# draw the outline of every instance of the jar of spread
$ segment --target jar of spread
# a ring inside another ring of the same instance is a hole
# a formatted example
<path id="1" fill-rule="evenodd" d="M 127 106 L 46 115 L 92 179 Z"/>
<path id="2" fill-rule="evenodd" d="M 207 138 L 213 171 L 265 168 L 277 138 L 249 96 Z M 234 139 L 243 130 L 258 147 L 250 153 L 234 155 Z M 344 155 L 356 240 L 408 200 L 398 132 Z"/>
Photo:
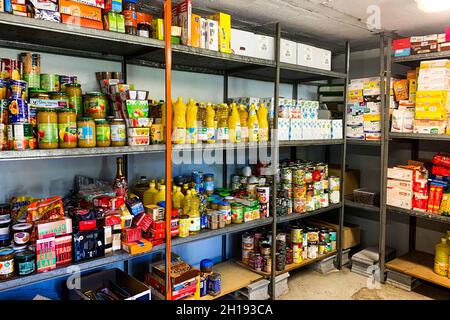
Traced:
<path id="1" fill-rule="evenodd" d="M 243 205 L 240 204 L 236 202 L 232 204 L 232 214 L 231 223 L 234 224 L 242 224 L 244 221 L 244 210 Z"/>
<path id="2" fill-rule="evenodd" d="M 214 174 L 205 174 L 204 176 L 204 180 L 203 185 L 204 183 L 204 189 L 207 195 L 210 195 L 214 193 L 215 186 L 214 179 Z"/>
<path id="3" fill-rule="evenodd" d="M 66 93 L 69 97 L 69 108 L 73 109 L 75 110 L 78 117 L 82 117 L 82 95 L 81 84 L 72 83 L 70 84 L 65 84 L 64 88 Z"/>
<path id="4" fill-rule="evenodd" d="M 4 216 L 0 216 L 0 247 L 7 246 L 10 244 L 10 228 L 11 218 L 9 217 Z"/>
<path id="5" fill-rule="evenodd" d="M 96 127 L 95 123 L 93 119 L 89 117 L 82 117 L 78 120 L 77 124 L 78 140 L 78 147 L 85 148 L 89 148 L 96 147 Z"/>
<path id="6" fill-rule="evenodd" d="M 126 144 L 126 124 L 124 119 L 114 119 L 110 121 L 111 137 L 111 146 L 116 147 L 121 146 L 125 146 Z"/>
<path id="7" fill-rule="evenodd" d="M 221 214 L 225 215 L 225 220 L 227 225 L 230 224 L 231 224 L 231 215 L 232 211 L 231 210 L 231 206 L 229 202 L 227 201 L 221 201 L 218 206 L 218 210 Z"/>
<path id="8" fill-rule="evenodd" d="M 30 99 L 49 99 L 49 94 L 48 96 L 47 91 L 39 89 L 34 88 L 30 88 L 29 91 L 29 95 Z"/>
<path id="9" fill-rule="evenodd" d="M 107 101 L 105 95 L 99 92 L 91 92 L 86 94 L 85 99 L 84 110 L 84 114 L 86 117 L 90 117 L 94 119 L 105 119 L 107 115 Z"/>
<path id="10" fill-rule="evenodd" d="M 37 111 L 38 143 L 38 147 L 41 149 L 54 149 L 58 148 L 58 117 L 57 113 L 55 109 L 41 108 Z"/>
<path id="11" fill-rule="evenodd" d="M 68 108 L 64 108 L 59 110 L 58 117 L 59 142 L 59 148 L 77 148 L 77 115 L 75 109 Z"/>
<path id="12" fill-rule="evenodd" d="M 136 4 L 136 0 L 124 0 L 123 5 L 123 10 L 122 12 L 125 18 L 125 33 L 128 34 L 133 35 L 137 35 L 137 21 Z"/>
<path id="13" fill-rule="evenodd" d="M 6 247 L 0 249 L 0 280 L 5 280 L 10 278 L 14 276 L 14 253 L 13 249 Z"/>
<path id="14" fill-rule="evenodd" d="M 36 256 L 35 252 L 28 250 L 26 250 L 15 254 L 15 267 L 16 273 L 20 276 L 30 275 L 31 274 L 35 272 L 36 268 Z"/>
<path id="15" fill-rule="evenodd" d="M 25 246 L 29 244 L 32 228 L 32 224 L 28 223 L 20 223 L 12 226 L 13 240 L 15 245 L 18 246 Z"/>
<path id="16" fill-rule="evenodd" d="M 64 92 L 51 92 L 50 95 L 50 100 L 54 100 L 58 101 L 59 108 L 60 107 L 67 108 L 69 105 L 69 96 Z"/>
<path id="17" fill-rule="evenodd" d="M 99 147 L 110 147 L 111 145 L 111 130 L 110 125 L 107 120 L 101 119 L 97 119 L 95 120 L 96 126 L 96 146 Z"/>
<path id="18" fill-rule="evenodd" d="M 15 254 L 17 254 L 17 253 L 25 251 L 29 246 L 25 245 L 18 246 L 16 245 L 11 245 L 10 247 L 13 249 Z"/>

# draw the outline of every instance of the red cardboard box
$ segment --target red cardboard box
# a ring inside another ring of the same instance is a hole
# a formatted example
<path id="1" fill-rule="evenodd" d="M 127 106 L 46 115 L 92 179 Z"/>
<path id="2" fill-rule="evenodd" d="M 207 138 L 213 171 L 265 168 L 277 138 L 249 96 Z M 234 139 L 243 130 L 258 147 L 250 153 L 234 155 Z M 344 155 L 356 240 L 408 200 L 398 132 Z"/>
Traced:
<path id="1" fill-rule="evenodd" d="M 42 239 L 36 240 L 36 254 L 37 272 L 43 272 L 51 270 L 56 268 L 56 241 L 54 237 L 52 238 Z"/>
<path id="2" fill-rule="evenodd" d="M 134 242 L 141 240 L 141 230 L 139 227 L 135 227 L 135 228 L 124 229 L 122 232 L 122 240 L 129 243 Z"/>
<path id="3" fill-rule="evenodd" d="M 157 221 L 153 221 L 151 227 L 154 230 L 164 230 L 165 228 L 165 222 L 164 220 L 161 220 Z"/>
<path id="4" fill-rule="evenodd" d="M 56 238 L 55 242 L 56 252 L 55 250 L 56 256 L 56 265 L 59 266 L 68 264 L 72 262 L 72 236 L 68 235 L 67 236 L 59 237 Z"/>
<path id="5" fill-rule="evenodd" d="M 82 18 L 101 22 L 102 18 L 101 9 L 96 7 L 77 2 L 70 0 L 59 0 L 59 11 L 60 13 L 74 16 Z"/>
<path id="6" fill-rule="evenodd" d="M 79 231 L 83 231 L 92 230 L 96 228 L 97 226 L 97 221 L 95 220 L 88 220 L 84 221 L 79 221 L 78 225 Z"/>
<path id="7" fill-rule="evenodd" d="M 163 229 L 156 230 L 152 229 L 150 229 L 150 232 L 152 239 L 158 240 L 159 239 L 164 239 L 165 237 L 165 230 Z"/>
<path id="8" fill-rule="evenodd" d="M 392 42 L 392 46 L 393 50 L 399 50 L 411 48 L 411 43 L 410 38 L 404 38 L 402 39 L 393 40 Z"/>
<path id="9" fill-rule="evenodd" d="M 446 33 L 445 31 L 446 35 L 446 41 L 449 42 L 450 42 L 450 27 L 449 27 L 447 28 L 446 29 Z"/>
<path id="10" fill-rule="evenodd" d="M 133 219 L 133 222 L 135 226 L 140 228 L 143 232 L 147 232 L 150 228 L 152 224 L 152 221 L 148 215 L 144 213 L 141 213 L 139 216 Z"/>

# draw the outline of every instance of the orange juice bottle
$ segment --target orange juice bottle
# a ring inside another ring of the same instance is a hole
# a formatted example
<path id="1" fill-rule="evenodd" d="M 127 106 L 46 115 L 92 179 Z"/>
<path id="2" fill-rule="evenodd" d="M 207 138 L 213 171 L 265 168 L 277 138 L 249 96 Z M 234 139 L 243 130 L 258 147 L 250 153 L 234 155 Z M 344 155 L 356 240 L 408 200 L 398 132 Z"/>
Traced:
<path id="1" fill-rule="evenodd" d="M 259 140 L 259 125 L 258 118 L 256 113 L 255 106 L 256 105 L 252 104 L 249 111 L 248 128 L 249 138 L 249 142 L 258 142 Z"/>
<path id="2" fill-rule="evenodd" d="M 239 113 L 241 129 L 241 141 L 244 142 L 248 142 L 248 113 L 245 106 L 241 104 L 239 107 Z"/>
<path id="3" fill-rule="evenodd" d="M 205 120 L 207 135 L 207 143 L 215 143 L 216 141 L 216 126 L 215 115 L 216 113 L 211 103 L 208 103 L 206 109 L 206 113 Z"/>
<path id="4" fill-rule="evenodd" d="M 196 103 L 193 99 L 189 99 L 189 101 L 186 110 L 186 137 L 187 143 L 194 144 L 198 143 L 197 142 L 197 116 L 198 108 Z"/>
<path id="5" fill-rule="evenodd" d="M 260 107 L 257 112 L 259 128 L 259 141 L 261 142 L 265 142 L 269 141 L 269 132 L 268 115 L 268 111 L 264 105 L 265 104 L 261 104 Z"/>
<path id="6" fill-rule="evenodd" d="M 233 103 L 231 109 L 231 114 L 229 117 L 229 125 L 228 123 L 229 129 L 229 141 L 234 143 L 238 143 L 241 142 L 241 123 L 238 110 L 236 104 Z"/>
<path id="7" fill-rule="evenodd" d="M 183 102 L 182 97 L 179 97 L 177 101 L 173 104 L 173 112 L 174 116 L 173 119 L 172 140 L 174 144 L 186 144 L 186 106 Z"/>

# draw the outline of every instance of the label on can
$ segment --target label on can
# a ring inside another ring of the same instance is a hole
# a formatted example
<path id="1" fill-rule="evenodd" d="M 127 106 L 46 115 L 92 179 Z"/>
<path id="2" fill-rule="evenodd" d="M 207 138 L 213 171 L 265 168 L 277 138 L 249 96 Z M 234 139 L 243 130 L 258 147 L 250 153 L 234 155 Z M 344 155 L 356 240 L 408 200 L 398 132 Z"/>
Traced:
<path id="1" fill-rule="evenodd" d="M 19 245 L 28 243 L 28 242 L 30 239 L 30 234 L 27 232 L 18 232 L 14 234 L 14 242 L 18 244 Z"/>
<path id="2" fill-rule="evenodd" d="M 60 141 L 65 142 L 76 142 L 77 140 L 77 123 L 75 122 L 67 122 L 65 123 L 61 123 L 58 125 L 59 129 L 59 137 Z"/>
<path id="3" fill-rule="evenodd" d="M 189 232 L 199 232 L 201 230 L 201 226 L 200 217 L 193 217 L 195 218 L 190 218 L 190 221 Z"/>
<path id="4" fill-rule="evenodd" d="M 96 140 L 99 141 L 110 141 L 111 137 L 111 131 L 109 126 L 97 126 L 96 129 Z"/>
<path id="5" fill-rule="evenodd" d="M 17 150 L 19 151 L 31 149 L 36 149 L 36 142 L 33 136 L 33 128 L 31 124 L 19 123 L 8 125 L 7 131 L 8 139 L 8 148 L 11 150 Z"/>
<path id="6" fill-rule="evenodd" d="M 22 276 L 24 275 L 28 275 L 34 272 L 35 270 L 35 262 L 34 260 L 32 261 L 18 263 L 18 274 Z"/>
<path id="7" fill-rule="evenodd" d="M 11 260 L 2 261 L 4 262 L 0 263 L 0 275 L 9 275 L 12 273 L 14 273 L 14 259 L 9 259 Z"/>
<path id="8" fill-rule="evenodd" d="M 179 220 L 179 237 L 187 237 L 189 236 L 189 232 L 190 224 L 191 220 L 189 216 L 181 216 Z"/>
<path id="9" fill-rule="evenodd" d="M 29 73 L 31 74 L 26 74 L 24 75 L 24 79 L 28 84 L 29 88 L 40 88 L 40 74 L 38 73 Z"/>
<path id="10" fill-rule="evenodd" d="M 8 146 L 7 129 L 7 125 L 3 124 L 0 123 L 0 150 L 7 150 Z"/>
<path id="11" fill-rule="evenodd" d="M 259 202 L 265 204 L 269 203 L 270 195 L 270 188 L 268 187 L 258 187 L 257 186 L 256 191 L 258 195 Z"/>
<path id="12" fill-rule="evenodd" d="M 232 209 L 232 223 L 242 223 L 244 219 L 244 210 L 243 206 L 233 206 Z"/>
<path id="13" fill-rule="evenodd" d="M 114 142 L 122 142 L 126 140 L 126 126 L 124 125 L 111 125 L 111 141 Z"/>
<path id="14" fill-rule="evenodd" d="M 72 109 L 76 110 L 76 114 L 79 115 L 83 114 L 82 113 L 82 97 L 80 96 L 70 96 L 69 99 L 69 107 Z"/>
<path id="15" fill-rule="evenodd" d="M 58 124 L 54 123 L 41 123 L 39 124 L 38 125 L 38 142 L 49 143 L 58 143 Z"/>
<path id="16" fill-rule="evenodd" d="M 269 204 L 267 203 L 261 203 L 259 206 L 259 212 L 260 218 L 268 218 L 269 216 Z"/>
<path id="17" fill-rule="evenodd" d="M 151 138 L 152 144 L 162 144 L 163 142 L 163 125 L 161 124 L 152 124 L 151 129 Z M 111 129 L 112 131 L 112 127 L 111 125 Z"/>
<path id="18" fill-rule="evenodd" d="M 41 89 L 50 92 L 56 92 L 60 91 L 59 75 L 53 74 L 41 74 L 40 77 L 40 85 Z"/>
<path id="19" fill-rule="evenodd" d="M 10 122 L 13 123 L 28 123 L 28 106 L 25 99 L 15 99 L 15 100 L 11 100 L 11 101 L 8 108 L 9 108 L 9 114 Z"/>

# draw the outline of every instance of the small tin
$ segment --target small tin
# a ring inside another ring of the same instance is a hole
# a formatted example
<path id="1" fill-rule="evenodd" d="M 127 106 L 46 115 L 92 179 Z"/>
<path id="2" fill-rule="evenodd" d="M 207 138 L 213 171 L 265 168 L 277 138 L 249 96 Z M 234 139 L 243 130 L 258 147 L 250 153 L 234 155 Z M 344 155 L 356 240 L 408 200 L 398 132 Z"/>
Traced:
<path id="1" fill-rule="evenodd" d="M 332 176 L 333 177 L 329 177 L 329 190 L 332 191 L 340 191 L 340 179 L 341 178 Z"/>
<path id="2" fill-rule="evenodd" d="M 263 271 L 267 273 L 270 273 L 272 269 L 272 260 L 270 255 L 267 255 L 263 257 Z"/>
<path id="3" fill-rule="evenodd" d="M 40 85 L 41 89 L 46 91 L 49 92 L 59 92 L 61 87 L 60 86 L 60 79 L 59 75 L 55 74 L 41 74 L 40 79 Z"/>
<path id="4" fill-rule="evenodd" d="M 303 241 L 303 229 L 297 226 L 293 226 L 291 230 L 291 242 L 294 243 L 301 244 Z"/>
<path id="5" fill-rule="evenodd" d="M 187 215 L 182 215 L 179 220 L 179 237 L 181 238 L 188 237 L 189 235 L 189 230 L 191 222 L 191 220 L 189 216 Z"/>
<path id="6" fill-rule="evenodd" d="M 34 149 L 36 148 L 36 141 L 34 137 L 33 128 L 31 124 L 25 123 L 14 123 L 7 126 L 8 146 L 8 150 L 15 150 L 20 151 Z"/>
<path id="7" fill-rule="evenodd" d="M 28 105 L 25 99 L 14 99 L 9 101 L 8 110 L 9 108 L 9 122 L 12 123 L 28 123 L 29 119 L 28 112 Z"/>
<path id="8" fill-rule="evenodd" d="M 212 273 L 208 278 L 208 294 L 212 296 L 216 296 L 220 294 L 221 292 L 221 275 L 217 273 Z"/>
<path id="9" fill-rule="evenodd" d="M 254 239 L 253 235 L 252 235 L 248 233 L 244 233 L 242 236 L 242 249 L 245 250 L 254 250 Z"/>
<path id="10" fill-rule="evenodd" d="M 9 82 L 10 94 L 10 98 L 11 100 L 18 99 L 25 99 L 27 96 L 27 83 L 26 81 L 18 80 L 10 80 Z"/>
<path id="11" fill-rule="evenodd" d="M 293 259 L 293 263 L 298 264 L 302 263 L 303 259 L 302 252 L 302 244 L 300 243 L 293 243 L 292 245 Z"/>
<path id="12" fill-rule="evenodd" d="M 258 199 L 260 204 L 268 204 L 270 199 L 270 187 L 258 187 L 257 186 L 256 191 L 258 195 Z"/>

